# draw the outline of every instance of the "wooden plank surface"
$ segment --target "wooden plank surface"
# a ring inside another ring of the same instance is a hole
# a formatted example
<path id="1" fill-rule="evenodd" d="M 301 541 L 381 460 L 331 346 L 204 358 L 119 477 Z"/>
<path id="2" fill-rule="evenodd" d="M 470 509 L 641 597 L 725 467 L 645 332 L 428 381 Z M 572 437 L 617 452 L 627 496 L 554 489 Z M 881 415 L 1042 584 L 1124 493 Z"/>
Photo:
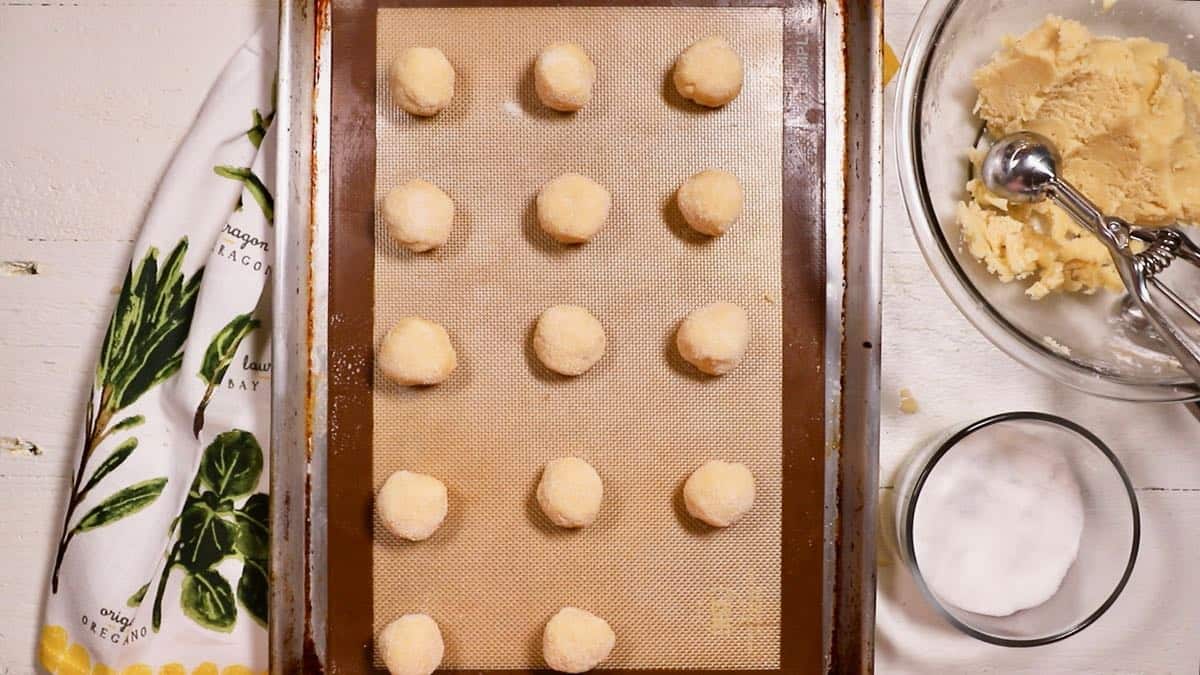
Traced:
<path id="1" fill-rule="evenodd" d="M 0 2 L 0 73 L 7 113 L 0 127 L 0 552 L 0 674 L 32 674 L 34 639 L 58 513 L 89 371 L 139 221 L 161 172 L 225 59 L 271 9 L 271 0 L 87 0 L 70 3 Z M 922 605 L 904 571 L 883 554 L 877 635 L 879 673 L 1196 673 L 1200 664 L 1197 603 L 1200 598 L 1200 548 L 1192 541 L 1200 521 L 1200 424 L 1180 407 L 1134 406 L 1085 397 L 1030 373 L 996 350 L 960 316 L 928 273 L 911 234 L 896 184 L 890 142 L 885 153 L 885 264 L 881 499 L 889 500 L 892 469 L 914 446 L 950 425 L 1006 409 L 1034 408 L 1068 416 L 1090 427 L 1114 447 L 1140 490 L 1144 527 L 1142 556 L 1129 587 L 1110 613 L 1084 633 L 1058 645 L 1032 650 L 1010 650 L 980 644 L 954 633 Z M 890 44 L 902 50 L 921 0 L 889 0 L 885 28 Z M 915 416 L 898 412 L 898 389 L 911 388 L 921 407 Z M 10 275 L 4 261 L 36 261 L 39 275 Z M 6 438 L 21 438 L 38 445 L 41 455 L 3 449 Z M 894 85 L 886 91 L 887 123 L 890 128 Z"/>

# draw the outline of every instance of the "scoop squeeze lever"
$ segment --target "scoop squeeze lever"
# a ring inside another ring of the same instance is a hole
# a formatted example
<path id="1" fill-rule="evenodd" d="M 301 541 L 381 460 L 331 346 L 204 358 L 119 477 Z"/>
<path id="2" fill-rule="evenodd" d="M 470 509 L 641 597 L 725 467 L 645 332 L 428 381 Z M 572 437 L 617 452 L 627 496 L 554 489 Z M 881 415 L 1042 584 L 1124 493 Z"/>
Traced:
<path id="1" fill-rule="evenodd" d="M 981 176 L 986 187 L 994 194 L 1016 203 L 1033 203 L 1048 199 L 1068 213 L 1076 222 L 1099 238 L 1110 251 L 1114 264 L 1131 298 L 1149 320 L 1185 371 L 1200 383 L 1200 341 L 1195 336 L 1195 328 L 1200 328 L 1200 313 L 1157 277 L 1174 259 L 1179 258 L 1200 267 L 1200 248 L 1176 227 L 1148 228 L 1137 227 L 1117 217 L 1104 214 L 1094 203 L 1059 175 L 1060 155 L 1050 140 L 1033 132 L 1019 132 L 1002 137 L 992 144 L 981 165 Z M 1160 305 L 1150 288 L 1155 289 L 1196 325 L 1190 333 Z M 1134 239 L 1142 243 L 1140 250 L 1134 251 L 1131 245 Z"/>

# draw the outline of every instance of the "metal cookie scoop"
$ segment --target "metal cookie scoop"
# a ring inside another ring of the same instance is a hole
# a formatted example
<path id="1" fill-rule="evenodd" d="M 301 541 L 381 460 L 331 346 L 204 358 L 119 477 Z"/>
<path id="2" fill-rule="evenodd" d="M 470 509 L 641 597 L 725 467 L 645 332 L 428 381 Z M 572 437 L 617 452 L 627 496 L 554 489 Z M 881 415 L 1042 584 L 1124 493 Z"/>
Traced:
<path id="1" fill-rule="evenodd" d="M 981 165 L 982 180 L 991 192 L 1008 200 L 1021 203 L 1038 202 L 1048 198 L 1068 213 L 1075 221 L 1101 239 L 1110 251 L 1115 265 L 1134 303 L 1150 321 L 1186 372 L 1200 383 L 1200 343 L 1160 306 L 1150 291 L 1152 287 L 1168 299 L 1191 320 L 1200 326 L 1200 313 L 1156 277 L 1177 257 L 1200 267 L 1200 248 L 1179 230 L 1173 227 L 1147 229 L 1135 227 L 1120 218 L 1103 214 L 1090 200 L 1058 175 L 1060 156 L 1050 140 L 1033 132 L 1019 132 L 1001 138 L 991 146 Z M 1145 244 L 1144 250 L 1135 253 L 1129 246 L 1135 239 Z"/>

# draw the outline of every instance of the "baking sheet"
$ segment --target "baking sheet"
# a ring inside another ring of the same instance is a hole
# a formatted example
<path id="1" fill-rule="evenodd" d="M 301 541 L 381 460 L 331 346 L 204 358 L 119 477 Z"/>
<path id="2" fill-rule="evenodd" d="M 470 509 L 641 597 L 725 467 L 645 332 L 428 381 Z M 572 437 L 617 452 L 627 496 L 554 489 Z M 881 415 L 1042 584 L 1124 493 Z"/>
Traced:
<path id="1" fill-rule="evenodd" d="M 441 186 L 457 204 L 455 228 L 448 245 L 430 254 L 411 254 L 391 240 L 375 208 L 374 343 L 403 315 L 420 315 L 446 326 L 459 353 L 460 367 L 447 383 L 430 389 L 401 388 L 375 372 L 372 485 L 376 490 L 391 472 L 402 468 L 437 475 L 450 489 L 450 516 L 432 540 L 415 544 L 397 542 L 376 521 L 373 546 L 374 632 L 405 612 L 425 612 L 438 620 L 447 643 L 445 669 L 522 668 L 540 666 L 540 628 L 562 605 L 580 606 L 607 618 L 619 637 L 608 667 L 770 669 L 779 667 L 781 594 L 782 366 L 781 262 L 783 95 L 782 10 L 778 8 L 392 8 L 377 13 L 375 204 L 395 185 L 419 177 Z M 724 378 L 703 378 L 678 358 L 672 345 L 675 326 L 691 309 L 716 300 L 736 301 L 750 314 L 753 338 L 744 364 Z M 604 360 L 579 379 L 560 378 L 540 366 L 528 345 L 531 326 L 543 309 L 560 302 L 586 305 L 604 324 L 609 342 Z M 542 183 L 567 170 L 583 173 L 610 188 L 614 207 L 605 228 L 586 246 L 564 247 L 549 240 L 537 227 L 533 199 Z M 742 523 L 723 532 L 699 528 L 680 509 L 678 487 L 691 470 L 710 457 L 746 463 L 756 476 L 756 507 Z M 677 53 L 696 40 L 713 34 L 726 37 L 746 62 L 746 87 L 736 101 L 721 110 L 703 110 L 679 98 L 668 80 Z M 596 525 L 577 532 L 558 531 L 541 515 L 532 496 L 543 462 L 564 455 L 580 455 L 596 467 L 606 484 L 605 502 Z M 431 120 L 412 117 L 392 104 L 386 76 L 387 62 L 408 45 L 441 47 L 456 69 L 456 96 L 450 107 Z M 577 41 L 597 62 L 598 78 L 592 103 L 573 116 L 550 111 L 537 102 L 529 73 L 532 60 L 545 44 L 559 40 Z M 737 173 L 747 193 L 742 218 L 726 236 L 711 241 L 691 234 L 674 205 L 674 191 L 686 177 L 708 167 Z"/>

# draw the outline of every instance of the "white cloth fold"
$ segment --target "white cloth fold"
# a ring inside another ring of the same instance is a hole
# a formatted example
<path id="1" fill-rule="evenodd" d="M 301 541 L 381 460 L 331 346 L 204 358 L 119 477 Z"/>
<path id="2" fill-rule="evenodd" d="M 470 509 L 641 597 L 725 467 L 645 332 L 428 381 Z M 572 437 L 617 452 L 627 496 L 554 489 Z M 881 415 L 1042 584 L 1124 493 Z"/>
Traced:
<path id="1" fill-rule="evenodd" d="M 227 675 L 267 669 L 268 449 L 270 414 L 270 301 L 268 291 L 273 237 L 274 79 L 277 65 L 275 25 L 258 31 L 226 65 L 163 177 L 148 212 L 99 355 L 62 528 L 39 648 L 42 667 L 59 674 L 143 673 Z"/>

